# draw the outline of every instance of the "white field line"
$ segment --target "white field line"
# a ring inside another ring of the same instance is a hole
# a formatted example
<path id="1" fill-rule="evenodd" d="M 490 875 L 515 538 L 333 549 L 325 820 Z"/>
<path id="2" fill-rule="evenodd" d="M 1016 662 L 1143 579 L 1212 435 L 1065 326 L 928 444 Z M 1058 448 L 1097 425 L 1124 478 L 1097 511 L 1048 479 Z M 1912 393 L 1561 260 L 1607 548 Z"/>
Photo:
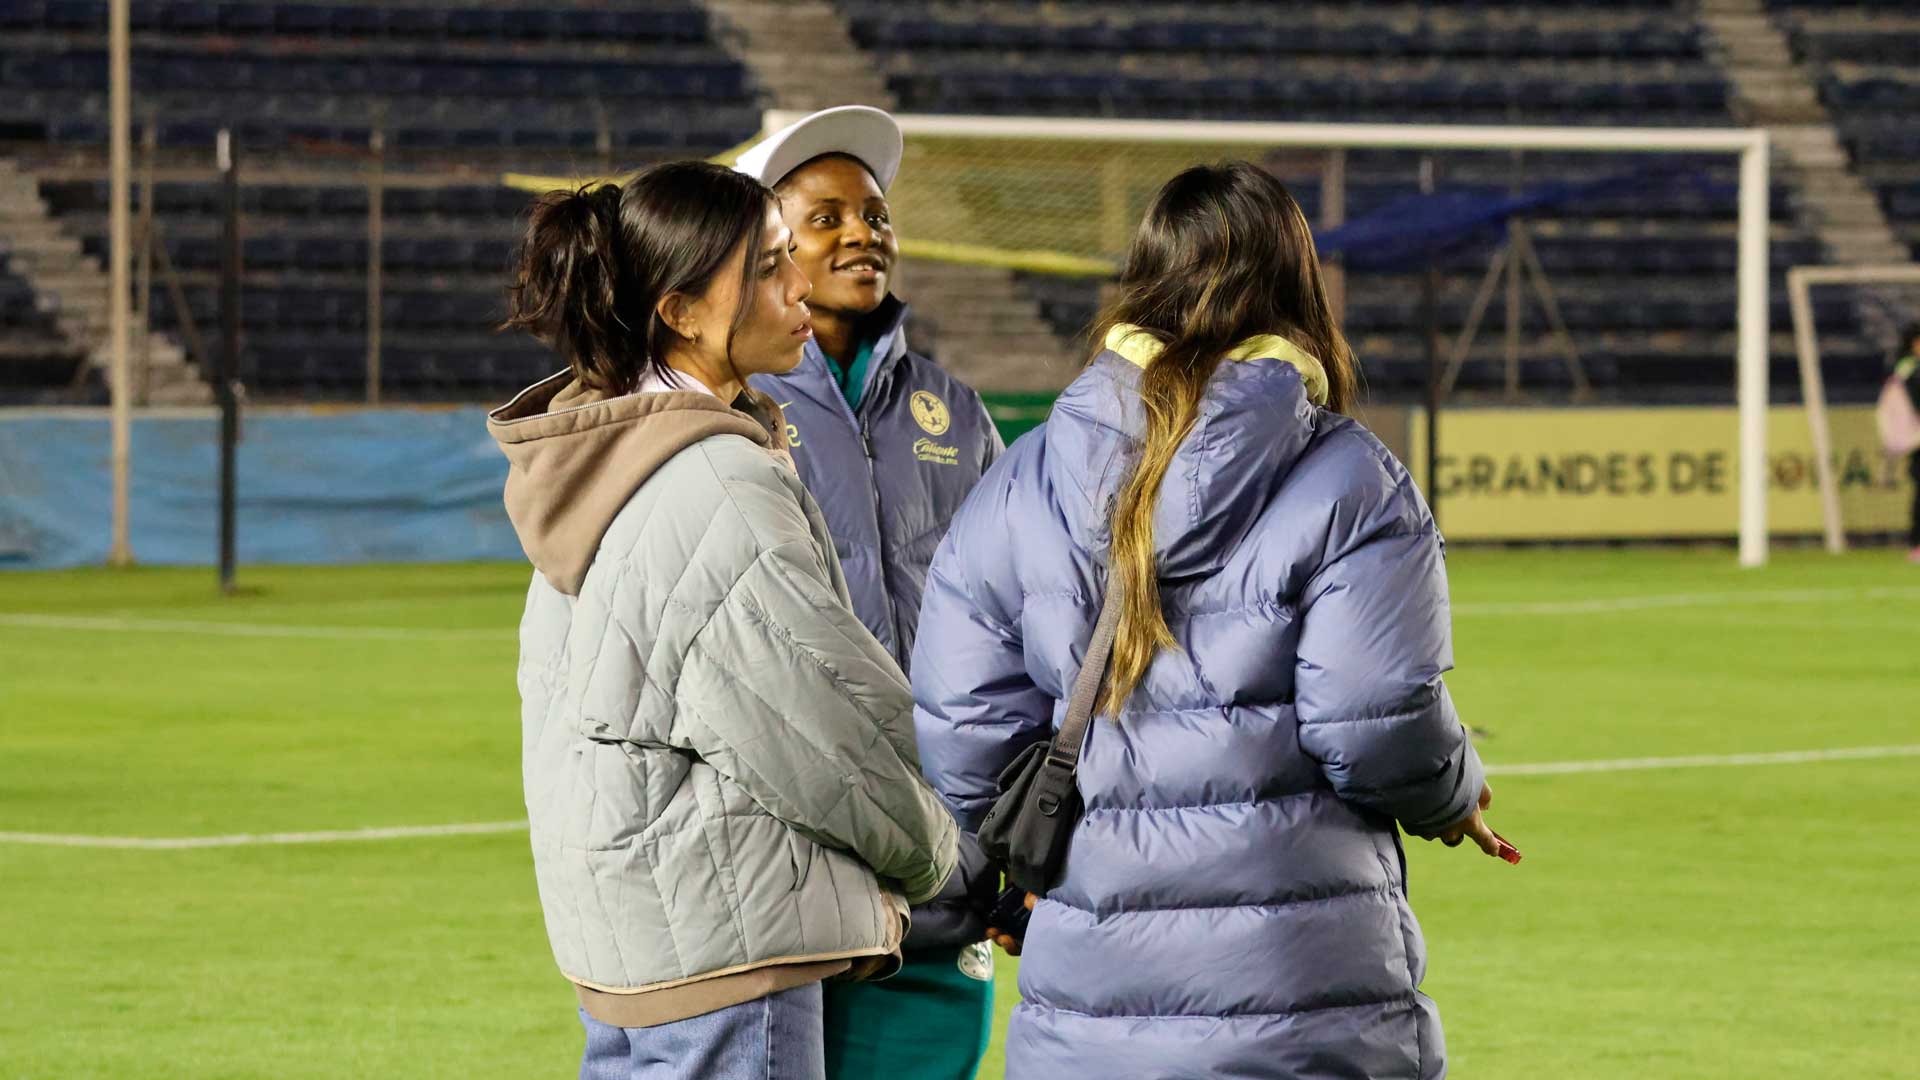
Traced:
<path id="1" fill-rule="evenodd" d="M 525 831 L 526 821 L 509 821 L 328 831 L 192 837 L 122 837 L 11 832 L 0 832 L 0 843 L 67 847 L 159 850 L 343 842 L 491 834 Z M 1550 775 L 1691 768 L 1737 767 L 1910 757 L 1920 757 L 1920 744 L 1766 753 L 1639 758 L 1499 765 L 1488 765 L 1489 776 Z"/>
<path id="2" fill-rule="evenodd" d="M 1456 615 L 1483 616 L 1575 615 L 1676 608 L 1756 604 L 1802 604 L 1881 599 L 1920 598 L 1920 586 L 1873 587 L 1740 591 L 1629 596 L 1568 601 L 1453 604 L 1452 613 Z"/>
<path id="3" fill-rule="evenodd" d="M 243 637 L 402 641 L 513 641 L 517 635 L 514 629 L 441 629 L 397 627 L 291 625 L 211 621 L 45 615 L 20 613 L 0 613 L 0 627 L 93 632 L 176 633 Z"/>
<path id="4" fill-rule="evenodd" d="M 343 830 L 190 837 L 126 837 L 0 832 L 0 843 L 72 847 L 168 850 L 250 846 L 267 846 L 492 834 L 525 831 L 528 823 L 523 820 L 420 826 L 408 826 Z"/>
<path id="5" fill-rule="evenodd" d="M 88 632 L 179 633 L 242 637 L 404 641 L 512 641 L 517 636 L 513 628 L 446 629 L 336 625 L 286 625 L 226 621 L 77 616 L 0 612 L 0 627 Z M 1643 595 L 1568 601 L 1463 603 L 1452 606 L 1453 615 L 1472 617 L 1501 616 L 1557 616 L 1679 608 L 1764 604 L 1802 604 L 1854 600 L 1920 598 L 1920 586 L 1871 587 Z"/>
<path id="6" fill-rule="evenodd" d="M 1717 768 L 1861 760 L 1920 756 L 1920 744 L 1874 746 L 1785 752 L 1615 759 L 1499 765 L 1489 764 L 1486 770 L 1489 775 L 1515 776 L 1524 775 L 1560 775 L 1586 773 L 1694 768 Z"/>

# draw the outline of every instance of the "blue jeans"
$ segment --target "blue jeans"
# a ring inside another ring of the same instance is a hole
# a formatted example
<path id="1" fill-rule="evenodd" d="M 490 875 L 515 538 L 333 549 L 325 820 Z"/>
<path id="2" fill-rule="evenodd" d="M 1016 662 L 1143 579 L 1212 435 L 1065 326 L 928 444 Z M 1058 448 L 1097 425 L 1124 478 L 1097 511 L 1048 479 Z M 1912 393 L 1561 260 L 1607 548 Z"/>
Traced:
<path id="1" fill-rule="evenodd" d="M 816 982 L 704 1015 L 647 1028 L 619 1028 L 597 1021 L 580 1010 L 587 1037 L 579 1080 L 825 1080 L 822 986 Z"/>

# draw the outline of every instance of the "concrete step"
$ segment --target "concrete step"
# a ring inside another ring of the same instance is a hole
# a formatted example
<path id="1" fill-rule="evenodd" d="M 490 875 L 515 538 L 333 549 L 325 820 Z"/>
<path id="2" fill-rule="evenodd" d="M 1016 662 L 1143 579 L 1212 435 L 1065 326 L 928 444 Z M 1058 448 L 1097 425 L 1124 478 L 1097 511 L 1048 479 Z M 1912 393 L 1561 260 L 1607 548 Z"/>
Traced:
<path id="1" fill-rule="evenodd" d="M 78 277 L 87 275 L 104 277 L 104 271 L 93 258 L 79 251 L 77 240 L 71 247 L 63 248 L 54 246 L 17 248 L 8 254 L 8 263 L 15 265 L 15 273 Z"/>
<path id="2" fill-rule="evenodd" d="M 1074 355 L 1067 350 L 1051 347 L 1051 338 L 1039 340 L 1037 348 L 1032 338 L 1024 343 L 1007 339 L 954 338 L 934 335 L 932 341 L 943 362 L 949 364 L 964 360 L 975 368 L 1014 367 L 1035 367 L 1049 369 L 1073 365 Z"/>
<path id="3" fill-rule="evenodd" d="M 1868 228 L 1853 226 L 1838 226 L 1820 231 L 1820 240 L 1830 247 L 1846 246 L 1864 249 L 1882 249 L 1891 241 L 1896 242 L 1884 225 L 1878 228 Z"/>
<path id="4" fill-rule="evenodd" d="M 60 231 L 59 224 L 47 216 L 46 208 L 35 195 L 30 201 L 16 202 L 0 201 L 0 224 L 10 231 L 21 230 L 35 232 L 49 230 Z"/>
<path id="5" fill-rule="evenodd" d="M 1780 145 L 1803 146 L 1839 147 L 1840 143 L 1834 130 L 1828 124 L 1809 124 L 1805 125 L 1768 125 L 1768 132 L 1771 140 Z"/>
<path id="6" fill-rule="evenodd" d="M 187 359 L 178 348 L 156 336 L 151 343 L 146 355 L 151 380 L 154 385 L 180 381 L 197 381 L 201 378 L 198 368 Z M 90 359 L 104 370 L 111 368 L 111 352 L 108 342 L 100 341 L 89 350 Z M 142 358 L 141 344 L 137 334 L 130 336 L 129 345 L 130 363 L 138 369 Z"/>
<path id="7" fill-rule="evenodd" d="M 836 75 L 853 74 L 877 77 L 870 61 L 861 55 L 830 54 L 820 55 L 802 51 L 802 44 L 796 41 L 790 43 L 792 47 L 778 51 L 748 50 L 743 54 L 756 71 L 771 70 L 797 70 Z"/>
<path id="8" fill-rule="evenodd" d="M 1744 103 L 1743 109 L 1738 114 L 1744 124 L 1763 126 L 1774 123 L 1802 123 L 1823 118 L 1827 115 L 1823 107 L 1817 105 L 1791 105 L 1769 106 Z"/>
<path id="9" fill-rule="evenodd" d="M 181 378 L 199 380 L 198 368 L 189 362 L 180 350 L 157 338 L 148 346 L 147 356 L 150 367 L 156 370 L 165 369 L 168 378 Z M 141 344 L 136 334 L 130 345 L 130 354 L 135 364 L 139 364 L 142 353 Z"/>
<path id="10" fill-rule="evenodd" d="M 778 106 L 791 109 L 810 109 L 859 101 L 890 108 L 894 101 L 874 63 L 855 43 L 839 10 L 824 0 L 796 0 L 790 4 L 766 0 L 712 0 L 707 5 L 725 28 L 724 43 L 743 61 Z"/>
<path id="11" fill-rule="evenodd" d="M 39 292 L 52 294 L 61 298 L 63 307 L 69 304 L 77 305 L 86 303 L 86 297 L 102 295 L 107 283 L 99 279 L 99 275 L 70 273 L 46 274 L 35 273 L 30 281 Z"/>
<path id="12" fill-rule="evenodd" d="M 78 279 L 88 277 L 101 277 L 103 286 L 105 275 L 78 251 L 15 249 L 4 262 L 14 274 L 37 281 L 45 277 Z"/>
<path id="13" fill-rule="evenodd" d="M 755 10 L 737 13 L 728 12 L 721 15 L 723 25 L 751 39 L 765 39 L 771 37 L 788 36 L 795 40 L 836 40 L 844 42 L 846 38 L 844 27 L 833 16 L 789 17 L 778 13 Z"/>
<path id="14" fill-rule="evenodd" d="M 1815 144 L 1779 147 L 1775 160 L 1783 158 L 1790 165 L 1804 175 L 1850 175 L 1850 162 L 1845 151 L 1841 147 Z"/>
<path id="15" fill-rule="evenodd" d="M 1777 34 L 1770 17 L 1763 11 L 1716 11 L 1702 18 L 1724 42 L 1731 39 Z"/>
<path id="16" fill-rule="evenodd" d="M 106 269 L 97 258 L 84 252 L 78 239 L 69 237 L 36 237 L 10 252 L 10 258 L 33 261 L 36 268 L 55 274 L 87 274 L 104 275 Z"/>
<path id="17" fill-rule="evenodd" d="M 110 321 L 104 313 L 98 315 L 88 312 L 71 312 L 63 310 L 55 313 L 55 321 L 62 328 L 62 333 L 71 340 L 84 341 L 104 340 L 109 331 Z"/>
<path id="18" fill-rule="evenodd" d="M 750 20 L 762 23 L 778 23 L 786 19 L 796 23 L 820 19 L 837 20 L 838 14 L 834 7 L 823 0 L 792 0 L 788 3 L 777 0 L 708 0 L 707 7 L 732 19 Z"/>
<path id="19" fill-rule="evenodd" d="M 1813 146 L 1791 148 L 1787 151 L 1789 159 L 1794 165 L 1805 171 L 1821 169 L 1844 170 L 1848 164 L 1847 154 L 1838 147 L 1829 148 Z"/>
<path id="20" fill-rule="evenodd" d="M 1809 184 L 1808 191 L 1820 198 L 1823 203 L 1830 204 L 1843 212 L 1865 212 L 1870 210 L 1881 217 L 1885 217 L 1884 209 L 1873 193 L 1852 183 L 1837 179 L 1825 184 L 1815 182 Z"/>
<path id="21" fill-rule="evenodd" d="M 1789 50 L 1779 41 L 1755 41 L 1723 44 L 1723 63 L 1737 79 L 1742 73 L 1762 78 L 1777 78 L 1779 72 L 1791 70 L 1794 58 Z"/>
<path id="22" fill-rule="evenodd" d="M 51 262 L 57 259 L 79 260 L 83 255 L 82 245 L 79 239 L 56 232 L 21 232 L 0 224 L 0 240 L 5 242 L 12 257 L 25 257 L 44 262 Z"/>
<path id="23" fill-rule="evenodd" d="M 1901 264 L 1911 260 L 1911 248 L 1898 242 L 1864 241 L 1853 243 L 1829 243 L 1825 244 L 1834 261 L 1843 263 L 1880 265 L 1885 264 Z"/>
<path id="24" fill-rule="evenodd" d="M 1822 234 L 1832 228 L 1885 230 L 1888 221 L 1878 207 L 1863 209 L 1855 207 L 1817 204 L 1813 212 L 1820 222 Z"/>
<path id="25" fill-rule="evenodd" d="M 934 339 L 945 355 L 962 355 L 985 358 L 996 357 L 1021 357 L 1055 362 L 1066 354 L 1050 331 L 1042 330 L 1031 334 L 973 335 L 935 334 Z"/>
<path id="26" fill-rule="evenodd" d="M 1887 227 L 1888 220 L 1880 206 L 1871 202 L 1862 203 L 1844 199 L 1823 199 L 1818 201 L 1821 212 L 1829 221 L 1857 223 L 1864 226 Z"/>
<path id="27" fill-rule="evenodd" d="M 210 404 L 213 400 L 212 388 L 197 378 L 191 381 L 171 384 L 164 387 L 148 387 L 148 404 L 158 406 L 185 406 Z"/>
<path id="28" fill-rule="evenodd" d="M 1737 83 L 1739 96 L 1753 103 L 1780 106 L 1789 105 L 1816 107 L 1819 103 L 1817 95 L 1812 88 L 1796 80 L 1765 81 L 1761 80 L 1742 80 Z"/>
<path id="29" fill-rule="evenodd" d="M 1053 362 L 1043 358 L 1003 358 L 989 364 L 977 363 L 963 356 L 956 356 L 950 360 L 943 354 L 940 359 L 943 366 L 962 381 L 980 392 L 1031 393 L 1057 392 L 1071 382 L 1078 370 L 1071 365 Z"/>

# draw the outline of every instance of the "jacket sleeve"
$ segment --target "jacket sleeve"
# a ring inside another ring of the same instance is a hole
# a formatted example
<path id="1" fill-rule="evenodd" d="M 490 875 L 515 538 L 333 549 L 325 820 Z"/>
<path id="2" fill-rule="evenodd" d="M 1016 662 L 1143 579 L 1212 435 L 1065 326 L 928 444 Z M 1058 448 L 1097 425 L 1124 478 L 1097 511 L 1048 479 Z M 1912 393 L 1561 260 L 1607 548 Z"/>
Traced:
<path id="1" fill-rule="evenodd" d="M 910 699 L 903 674 L 833 590 L 831 576 L 797 506 L 789 522 L 774 521 L 768 531 L 791 535 L 764 550 L 734 583 L 689 647 L 675 690 L 681 732 L 686 744 L 778 818 L 823 842 L 852 852 L 884 877 L 899 881 L 909 903 L 935 896 L 954 869 L 957 856 L 955 822 L 921 775 L 911 752 Z"/>
<path id="2" fill-rule="evenodd" d="M 981 411 L 984 435 L 982 439 L 980 469 L 983 475 L 1005 452 L 1005 443 L 989 410 L 982 399 L 975 395 L 976 407 Z"/>
<path id="3" fill-rule="evenodd" d="M 1397 525 L 1366 540 L 1325 565 L 1308 585 L 1302 600 L 1295 690 L 1301 749 L 1318 761 L 1339 796 L 1396 819 L 1414 836 L 1431 836 L 1470 815 L 1481 789 L 1485 772 L 1441 677 L 1451 666 L 1450 618 L 1441 541 L 1428 518 L 1411 529 Z"/>
<path id="4" fill-rule="evenodd" d="M 976 832 L 999 791 L 998 775 L 1025 747 L 1051 734 L 1053 698 L 1037 687 L 1028 672 L 1015 612 L 1007 611 L 985 587 L 969 586 L 971 565 L 1006 567 L 1011 554 L 1005 529 L 992 523 L 1004 520 L 1001 493 L 1005 462 L 975 490 L 940 549 L 929 573 L 912 664 L 916 728 L 924 773 L 946 800 L 965 831 Z"/>
<path id="5" fill-rule="evenodd" d="M 988 916 L 999 892 L 999 871 L 989 860 L 974 834 L 962 832 L 959 837 L 959 865 L 939 894 L 931 900 L 913 909 L 910 928 L 902 944 L 906 953 L 935 949 L 955 948 L 984 940 Z"/>

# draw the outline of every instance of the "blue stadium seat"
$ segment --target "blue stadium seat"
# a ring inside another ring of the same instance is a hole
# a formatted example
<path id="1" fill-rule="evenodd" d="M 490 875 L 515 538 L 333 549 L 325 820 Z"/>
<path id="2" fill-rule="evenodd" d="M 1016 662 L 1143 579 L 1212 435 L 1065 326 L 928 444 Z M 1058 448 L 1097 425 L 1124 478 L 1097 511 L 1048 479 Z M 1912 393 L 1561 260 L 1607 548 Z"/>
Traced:
<path id="1" fill-rule="evenodd" d="M 272 5 L 263 3 L 238 3 L 230 1 L 220 5 L 219 16 L 219 27 L 224 32 L 242 35 L 259 35 L 271 33 L 274 29 L 274 10 Z"/>
<path id="2" fill-rule="evenodd" d="M 46 0 L 17 0 L 13 2 L 0 5 L 0 29 L 18 31 L 37 29 L 44 24 L 46 13 Z"/>
<path id="3" fill-rule="evenodd" d="M 443 8 L 425 7 L 396 7 L 387 9 L 384 25 L 388 35 L 397 38 L 434 38 L 446 36 L 449 31 L 451 12 Z"/>
<path id="4" fill-rule="evenodd" d="M 47 0 L 44 10 L 45 24 L 49 29 L 104 32 L 107 28 L 109 4 L 103 0 Z"/>
<path id="5" fill-rule="evenodd" d="M 329 9 L 328 31 L 330 36 L 353 38 L 369 38 L 381 35 L 387 27 L 386 10 L 381 6 L 343 5 L 332 5 Z"/>

